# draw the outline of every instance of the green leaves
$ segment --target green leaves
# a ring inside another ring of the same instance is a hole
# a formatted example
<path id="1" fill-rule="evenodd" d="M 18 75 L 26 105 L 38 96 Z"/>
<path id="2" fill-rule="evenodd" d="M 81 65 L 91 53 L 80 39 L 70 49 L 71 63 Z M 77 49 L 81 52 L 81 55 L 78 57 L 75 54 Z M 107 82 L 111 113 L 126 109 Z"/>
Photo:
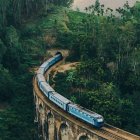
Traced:
<path id="1" fill-rule="evenodd" d="M 12 26 L 8 27 L 6 29 L 6 40 L 7 46 L 12 47 L 19 47 L 19 36 L 16 29 Z"/>
<path id="2" fill-rule="evenodd" d="M 1 24 L 4 25 L 6 23 L 7 19 L 6 20 L 7 13 L 7 9 L 9 5 L 10 1 L 8 0 L 0 0 L 0 26 Z"/>
<path id="3" fill-rule="evenodd" d="M 13 87 L 15 82 L 14 81 L 11 75 L 8 70 L 7 70 L 0 65 L 0 74 L 1 72 L 0 81 L 1 81 L 0 84 L 0 101 L 2 102 L 7 101 L 11 101 L 12 96 L 13 98 L 14 92 L 14 88 Z"/>
<path id="4" fill-rule="evenodd" d="M 6 47 L 0 38 L 0 64 L 2 60 L 7 48 Z"/>

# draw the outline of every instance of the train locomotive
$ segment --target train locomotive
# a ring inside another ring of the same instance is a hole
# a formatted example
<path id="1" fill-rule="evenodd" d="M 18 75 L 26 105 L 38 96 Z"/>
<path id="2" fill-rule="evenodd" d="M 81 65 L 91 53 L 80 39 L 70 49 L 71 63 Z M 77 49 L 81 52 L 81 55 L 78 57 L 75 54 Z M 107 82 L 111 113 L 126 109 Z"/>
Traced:
<path id="1" fill-rule="evenodd" d="M 63 57 L 61 53 L 59 51 L 55 56 L 46 61 L 42 64 L 37 72 L 36 77 L 37 83 L 39 88 L 47 98 L 59 107 L 68 113 L 90 124 L 95 127 L 100 128 L 104 125 L 104 120 L 103 116 L 100 115 L 96 113 L 82 107 L 76 104 L 75 104 L 66 98 L 56 92 L 55 91 L 46 81 L 44 76 L 45 72 L 49 69 L 55 64 L 63 59 Z"/>

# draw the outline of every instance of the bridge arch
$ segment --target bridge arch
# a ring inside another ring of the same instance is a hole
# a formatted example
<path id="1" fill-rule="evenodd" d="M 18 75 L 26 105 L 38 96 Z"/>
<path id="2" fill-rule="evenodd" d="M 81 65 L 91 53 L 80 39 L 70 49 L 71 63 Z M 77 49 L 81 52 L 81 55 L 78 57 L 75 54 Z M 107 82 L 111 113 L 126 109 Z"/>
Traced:
<path id="1" fill-rule="evenodd" d="M 43 105 L 40 103 L 38 109 L 39 109 L 39 113 L 42 114 L 44 111 Z"/>
<path id="2" fill-rule="evenodd" d="M 42 117 L 43 116 L 45 115 L 45 106 L 44 102 L 40 99 L 38 99 L 38 104 L 37 109 L 38 107 L 38 111 Z"/>
<path id="3" fill-rule="evenodd" d="M 67 122 L 63 122 L 60 124 L 59 131 L 59 135 L 58 133 L 59 139 L 60 140 L 72 140 L 73 138 L 73 134 L 68 123 Z"/>
<path id="4" fill-rule="evenodd" d="M 55 120 L 54 122 L 55 118 L 54 120 L 54 114 L 50 111 L 49 110 L 46 117 L 45 126 L 45 134 L 48 140 L 54 140 L 55 136 Z"/>
<path id="5" fill-rule="evenodd" d="M 82 133 L 78 135 L 77 140 L 91 140 L 89 135 L 86 134 L 86 133 Z"/>

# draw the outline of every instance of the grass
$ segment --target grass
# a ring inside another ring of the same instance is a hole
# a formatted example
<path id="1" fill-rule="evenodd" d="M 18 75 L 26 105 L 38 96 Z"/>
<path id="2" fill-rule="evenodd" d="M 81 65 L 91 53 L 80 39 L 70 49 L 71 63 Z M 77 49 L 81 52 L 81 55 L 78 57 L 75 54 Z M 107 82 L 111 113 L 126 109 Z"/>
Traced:
<path id="1" fill-rule="evenodd" d="M 68 10 L 70 9 L 60 6 L 54 6 L 52 11 L 46 15 L 41 15 L 36 19 L 32 19 L 26 23 L 24 25 L 23 30 L 29 30 L 33 33 L 34 33 L 38 30 L 45 32 L 49 33 L 48 32 L 53 29 L 56 28 L 60 31 L 63 32 L 75 31 L 76 26 L 75 25 L 82 23 L 83 18 L 86 16 L 86 15 L 87 14 L 76 11 Z"/>

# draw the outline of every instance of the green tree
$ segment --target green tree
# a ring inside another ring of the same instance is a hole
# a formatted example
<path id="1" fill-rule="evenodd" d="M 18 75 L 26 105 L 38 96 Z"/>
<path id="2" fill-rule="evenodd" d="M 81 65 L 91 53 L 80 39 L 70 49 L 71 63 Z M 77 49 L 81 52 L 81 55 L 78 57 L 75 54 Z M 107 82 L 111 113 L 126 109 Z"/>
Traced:
<path id="1" fill-rule="evenodd" d="M 0 54 L 0 65 L 1 63 L 1 62 L 5 53 L 7 48 L 6 47 L 0 38 L 0 51 L 1 49 Z"/>
<path id="2" fill-rule="evenodd" d="M 1 81 L 0 84 L 0 101 L 2 102 L 6 102 L 4 101 L 8 102 L 12 100 L 11 99 L 14 95 L 14 83 L 15 83 L 11 75 L 8 70 L 7 70 L 1 66 L 0 67 L 0 74 L 1 72 L 0 81 Z"/>

